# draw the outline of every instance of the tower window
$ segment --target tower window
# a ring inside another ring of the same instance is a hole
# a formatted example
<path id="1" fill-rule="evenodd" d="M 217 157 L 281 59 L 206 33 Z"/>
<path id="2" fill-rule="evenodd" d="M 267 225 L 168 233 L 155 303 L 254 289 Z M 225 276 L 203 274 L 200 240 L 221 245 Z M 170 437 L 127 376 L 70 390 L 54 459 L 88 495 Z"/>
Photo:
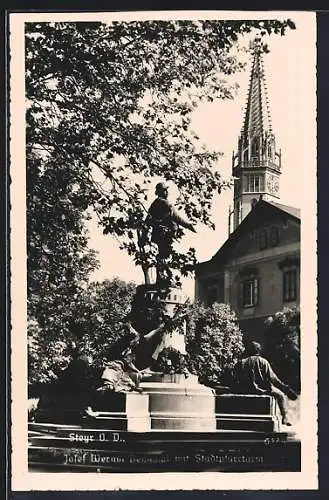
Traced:
<path id="1" fill-rule="evenodd" d="M 259 152 L 259 142 L 258 138 L 257 138 L 253 140 L 252 145 L 252 151 L 251 153 L 252 157 L 257 157 Z"/>
<path id="2" fill-rule="evenodd" d="M 245 177 L 245 191 L 248 192 L 260 192 L 264 191 L 264 175 L 260 174 L 256 175 L 252 174 Z"/>
<path id="3" fill-rule="evenodd" d="M 292 269 L 283 272 L 283 299 L 285 302 L 292 301 L 296 300 L 297 296 L 297 274 L 296 269 Z"/>

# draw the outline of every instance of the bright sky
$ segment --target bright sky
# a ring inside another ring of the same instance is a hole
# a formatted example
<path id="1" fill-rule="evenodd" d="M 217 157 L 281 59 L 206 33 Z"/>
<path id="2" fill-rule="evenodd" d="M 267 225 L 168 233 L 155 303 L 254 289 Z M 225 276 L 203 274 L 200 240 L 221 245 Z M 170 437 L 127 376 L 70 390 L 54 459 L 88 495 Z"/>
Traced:
<path id="1" fill-rule="evenodd" d="M 307 175 L 307 168 L 314 168 L 314 163 L 308 163 L 306 159 L 315 154 L 310 148 L 316 133 L 314 114 L 315 104 L 315 44 L 314 31 L 309 19 L 298 18 L 296 13 L 296 23 L 297 29 L 288 31 L 284 37 L 277 35 L 268 38 L 269 54 L 264 55 L 264 63 L 272 124 L 278 148 L 282 149 L 282 172 L 280 184 L 282 203 L 302 208 L 304 192 L 303 187 L 303 176 Z M 236 149 L 239 134 L 242 126 L 250 73 L 250 59 L 246 72 L 235 75 L 235 80 L 240 86 L 237 97 L 233 100 L 228 101 L 219 100 L 212 103 L 200 105 L 193 115 L 192 127 L 204 143 L 221 151 L 224 155 L 217 166 L 224 177 L 230 177 L 232 151 Z M 130 257 L 120 250 L 115 240 L 109 236 L 105 237 L 95 223 L 90 227 L 91 247 L 98 251 L 101 268 L 93 274 L 92 279 L 100 280 L 117 276 L 125 280 L 132 280 L 139 284 L 143 282 L 141 270 L 135 266 Z M 209 260 L 225 241 L 228 235 L 228 215 L 229 207 L 232 203 L 233 191 L 229 190 L 218 196 L 213 205 L 213 218 L 216 225 L 215 231 L 201 226 L 197 228 L 197 234 L 188 233 L 182 241 L 182 248 L 195 247 L 199 261 Z M 185 280 L 184 289 L 188 295 L 193 296 L 194 290 L 194 280 Z M 175 186 L 171 185 L 171 200 L 174 201 L 176 195 Z"/>

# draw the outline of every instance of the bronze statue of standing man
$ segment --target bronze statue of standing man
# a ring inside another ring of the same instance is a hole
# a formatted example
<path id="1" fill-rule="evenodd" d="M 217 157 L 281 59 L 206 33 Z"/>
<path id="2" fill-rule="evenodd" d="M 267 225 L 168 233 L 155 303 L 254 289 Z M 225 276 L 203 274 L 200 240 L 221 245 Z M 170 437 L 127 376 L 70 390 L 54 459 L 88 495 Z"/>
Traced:
<path id="1" fill-rule="evenodd" d="M 158 249 L 157 262 L 157 284 L 161 285 L 168 284 L 168 277 L 169 271 L 168 260 L 172 253 L 172 245 L 177 236 L 177 227 L 181 226 L 188 229 L 193 232 L 196 232 L 192 224 L 180 216 L 168 200 L 168 186 L 161 182 L 156 185 L 156 198 L 149 207 L 148 214 L 146 221 L 147 226 L 152 228 L 151 241 L 156 244 Z"/>

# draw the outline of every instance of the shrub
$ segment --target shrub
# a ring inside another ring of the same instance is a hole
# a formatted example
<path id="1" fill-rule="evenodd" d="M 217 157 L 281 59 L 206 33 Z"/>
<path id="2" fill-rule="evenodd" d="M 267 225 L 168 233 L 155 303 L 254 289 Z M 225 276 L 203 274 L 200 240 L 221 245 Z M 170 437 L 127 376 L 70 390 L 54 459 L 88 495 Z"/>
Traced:
<path id="1" fill-rule="evenodd" d="M 264 353 L 271 363 L 278 376 L 286 383 L 292 387 L 295 391 L 300 391 L 300 311 L 298 307 L 286 308 L 278 312 L 273 317 L 269 317 L 265 322 L 265 342 Z"/>
<path id="2" fill-rule="evenodd" d="M 62 372 L 68 365 L 77 351 L 90 357 L 93 366 L 98 368 L 103 366 L 111 346 L 125 334 L 122 322 L 130 310 L 132 298 L 135 291 L 135 284 L 127 283 L 117 278 L 106 280 L 101 283 L 91 283 L 79 299 L 79 308 L 72 307 L 69 311 L 60 310 L 56 318 L 56 325 L 52 329 L 49 317 L 46 325 L 39 321 L 30 321 L 28 331 L 28 376 L 31 394 L 35 387 L 55 381 Z"/>
<path id="3" fill-rule="evenodd" d="M 197 374 L 200 382 L 210 386 L 214 386 L 223 384 L 227 384 L 230 368 L 232 368 L 243 351 L 243 336 L 238 326 L 236 315 L 229 305 L 225 304 L 214 303 L 211 307 L 206 307 L 197 302 L 190 306 L 187 324 L 186 346 L 188 355 L 187 358 L 187 366 L 190 371 Z"/>

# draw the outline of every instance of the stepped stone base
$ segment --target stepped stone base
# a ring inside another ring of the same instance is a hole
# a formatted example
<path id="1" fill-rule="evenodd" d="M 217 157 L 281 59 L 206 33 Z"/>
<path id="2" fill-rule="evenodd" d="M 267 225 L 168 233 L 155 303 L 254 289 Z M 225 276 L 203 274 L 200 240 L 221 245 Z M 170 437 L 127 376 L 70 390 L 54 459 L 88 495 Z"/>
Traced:
<path id="1" fill-rule="evenodd" d="M 232 394 L 221 394 L 216 396 L 216 419 L 217 429 L 226 430 L 243 430 L 269 432 L 279 432 L 281 419 L 276 400 L 272 397 L 268 395 L 254 395 Z"/>
<path id="2" fill-rule="evenodd" d="M 278 432 L 282 430 L 280 413 L 275 399 L 268 395 L 252 395 L 221 393 L 215 396 L 213 390 L 198 383 L 197 377 L 190 374 L 186 379 L 184 375 L 165 375 L 151 372 L 141 385 L 144 393 L 94 393 L 91 416 L 82 411 L 87 406 L 72 394 L 70 398 L 67 394 L 57 399 L 42 397 L 35 413 L 35 422 L 72 425 L 92 423 L 97 428 L 101 427 L 116 431 L 148 432 L 152 430 L 198 432 L 231 431 L 272 432 Z"/>
<path id="3" fill-rule="evenodd" d="M 209 388 L 198 383 L 196 377 L 191 375 L 187 379 L 182 375 L 164 375 L 154 374 L 148 381 L 141 384 L 144 391 L 149 397 L 149 410 L 151 421 L 151 430 L 165 430 L 202 431 L 207 432 L 216 430 L 215 405 L 215 397 L 213 391 Z"/>
<path id="4" fill-rule="evenodd" d="M 211 432 L 162 431 L 140 432 L 110 431 L 105 427 L 97 427 L 93 424 L 69 425 L 29 423 L 29 470 L 35 472 L 127 472 L 131 473 L 209 471 L 259 472 L 264 471 L 300 471 L 300 442 L 291 440 L 285 433 L 275 433 L 223 431 Z"/>

